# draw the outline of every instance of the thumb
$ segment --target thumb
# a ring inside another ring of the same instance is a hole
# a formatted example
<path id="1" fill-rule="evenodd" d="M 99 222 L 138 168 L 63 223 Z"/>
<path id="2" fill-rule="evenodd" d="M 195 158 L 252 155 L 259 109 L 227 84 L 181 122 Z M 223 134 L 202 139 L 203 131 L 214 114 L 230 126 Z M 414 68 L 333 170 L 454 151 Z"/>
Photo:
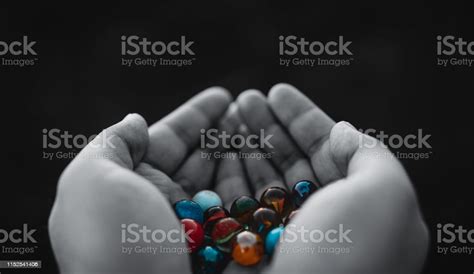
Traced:
<path id="1" fill-rule="evenodd" d="M 147 124 L 143 117 L 138 114 L 128 114 L 123 120 L 112 126 L 104 130 L 81 151 L 78 156 L 78 161 L 96 159 L 107 159 L 123 167 L 130 169 L 134 169 L 142 159 L 147 149 L 149 140 Z"/>
<path id="2" fill-rule="evenodd" d="M 151 229 L 168 233 L 172 232 L 181 233 L 180 224 L 176 218 L 170 205 L 163 195 L 150 181 L 136 173 L 135 171 L 146 150 L 148 143 L 148 135 L 146 123 L 138 114 L 131 114 L 120 122 L 102 131 L 71 163 L 62 174 L 58 183 L 57 194 L 49 220 L 49 233 L 53 250 L 60 269 L 62 273 L 156 273 L 160 271 L 167 273 L 190 273 L 190 264 L 184 241 L 175 242 L 168 238 L 161 242 L 153 241 L 147 243 L 147 236 L 140 237 L 136 245 L 124 240 L 124 229 L 131 225 L 141 229 Z M 151 252 L 144 254 L 140 250 L 144 249 L 157 251 L 156 256 L 150 256 Z M 133 246 L 142 247 L 136 251 Z"/>

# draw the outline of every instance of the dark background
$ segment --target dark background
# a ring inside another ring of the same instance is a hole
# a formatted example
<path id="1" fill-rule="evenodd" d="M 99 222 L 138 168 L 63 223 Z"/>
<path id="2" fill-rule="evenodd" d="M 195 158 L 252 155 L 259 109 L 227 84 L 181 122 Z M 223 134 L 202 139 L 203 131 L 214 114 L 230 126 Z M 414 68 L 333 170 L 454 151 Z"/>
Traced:
<path id="1" fill-rule="evenodd" d="M 428 139 L 432 147 L 429 159 L 402 160 L 415 185 L 432 240 L 424 273 L 472 273 L 474 268 L 468 255 L 436 255 L 436 223 L 452 223 L 474 229 L 472 214 L 472 118 L 473 67 L 436 67 L 436 35 L 457 35 L 469 41 L 474 40 L 472 12 L 465 3 L 445 2 L 441 5 L 433 3 L 371 2 L 365 4 L 314 2 L 310 4 L 268 1 L 210 1 L 185 3 L 168 1 L 156 1 L 150 4 L 118 3 L 107 7 L 78 2 L 71 6 L 43 3 L 32 4 L 20 3 L 0 8 L 0 41 L 12 41 L 26 35 L 37 42 L 38 62 L 34 67 L 0 67 L 2 123 L 3 177 L 0 193 L 0 228 L 20 228 L 24 222 L 37 230 L 38 249 L 34 256 L 21 258 L 43 259 L 43 273 L 57 272 L 48 237 L 47 220 L 55 195 L 57 179 L 69 160 L 42 160 L 42 129 L 57 128 L 75 134 L 91 135 L 118 121 L 131 112 L 138 112 L 152 123 L 204 88 L 217 85 L 227 88 L 236 96 L 246 88 L 257 88 L 266 93 L 273 84 L 280 82 L 291 83 L 303 91 L 336 120 L 347 120 L 359 128 L 374 128 L 390 134 L 415 134 L 420 127 L 424 133 L 433 135 Z M 120 65 L 120 35 L 141 35 L 153 40 L 170 41 L 183 35 L 194 41 L 195 63 L 189 67 L 127 68 Z M 314 40 L 328 41 L 341 35 L 352 42 L 353 63 L 346 67 L 286 68 L 278 65 L 278 36 L 292 34 Z"/>

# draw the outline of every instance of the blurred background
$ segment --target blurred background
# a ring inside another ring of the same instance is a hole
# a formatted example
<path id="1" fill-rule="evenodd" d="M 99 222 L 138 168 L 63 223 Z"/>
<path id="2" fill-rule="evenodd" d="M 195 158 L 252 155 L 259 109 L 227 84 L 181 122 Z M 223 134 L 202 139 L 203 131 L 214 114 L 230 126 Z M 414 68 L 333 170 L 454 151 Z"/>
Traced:
<path id="1" fill-rule="evenodd" d="M 43 159 L 44 152 L 79 152 L 68 148 L 43 149 L 43 129 L 58 129 L 74 134 L 91 135 L 120 120 L 130 112 L 140 113 L 151 124 L 170 112 L 193 95 L 210 86 L 224 86 L 236 96 L 247 88 L 256 88 L 265 93 L 276 83 L 287 82 L 297 87 L 336 120 L 346 120 L 363 129 L 372 128 L 386 133 L 404 136 L 422 131 L 432 136 L 428 139 L 431 148 L 414 149 L 400 148 L 393 151 L 404 152 L 428 153 L 428 159 L 401 159 L 414 183 L 424 215 L 430 229 L 432 241 L 424 273 L 473 273 L 472 255 L 460 254 L 441 255 L 436 253 L 436 223 L 451 223 L 473 229 L 471 173 L 473 169 L 472 126 L 472 104 L 470 92 L 474 92 L 473 67 L 441 67 L 436 65 L 436 35 L 454 35 L 473 42 L 474 18 L 465 4 L 452 2 L 439 5 L 434 3 L 370 2 L 362 3 L 316 2 L 308 3 L 265 1 L 212 1 L 201 2 L 156 1 L 152 3 L 118 2 L 111 6 L 78 2 L 68 6 L 44 2 L 31 4 L 19 3 L 0 8 L 0 41 L 20 40 L 24 35 L 35 41 L 36 61 L 34 66 L 24 67 L 0 66 L 2 114 L 3 178 L 0 193 L 0 227 L 6 229 L 19 228 L 25 223 L 36 230 L 36 252 L 20 259 L 42 259 L 44 273 L 56 273 L 57 269 L 48 238 L 47 221 L 54 199 L 58 177 L 71 159 Z M 125 67 L 121 65 L 121 35 L 136 35 L 162 41 L 178 40 L 183 35 L 194 42 L 192 48 L 195 53 L 193 65 L 181 67 Z M 337 40 L 340 35 L 349 41 L 353 59 L 349 66 L 287 67 L 279 65 L 278 39 L 280 35 L 295 35 L 311 41 Z M 0 253 L 1 259 L 20 258 Z"/>

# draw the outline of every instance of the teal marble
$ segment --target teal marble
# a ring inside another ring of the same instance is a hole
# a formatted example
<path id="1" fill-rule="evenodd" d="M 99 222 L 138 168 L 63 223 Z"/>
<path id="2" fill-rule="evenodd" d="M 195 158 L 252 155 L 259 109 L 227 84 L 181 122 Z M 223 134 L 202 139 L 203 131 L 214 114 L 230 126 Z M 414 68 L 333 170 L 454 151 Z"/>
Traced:
<path id="1" fill-rule="evenodd" d="M 204 212 L 208 209 L 215 206 L 222 206 L 222 201 L 218 194 L 212 191 L 208 190 L 202 190 L 195 194 L 192 200 L 201 206 L 202 211 Z"/>
<path id="2" fill-rule="evenodd" d="M 271 255 L 273 254 L 274 250 L 280 239 L 284 231 L 284 227 L 277 227 L 268 232 L 268 233 L 265 239 L 265 250 L 266 254 Z"/>

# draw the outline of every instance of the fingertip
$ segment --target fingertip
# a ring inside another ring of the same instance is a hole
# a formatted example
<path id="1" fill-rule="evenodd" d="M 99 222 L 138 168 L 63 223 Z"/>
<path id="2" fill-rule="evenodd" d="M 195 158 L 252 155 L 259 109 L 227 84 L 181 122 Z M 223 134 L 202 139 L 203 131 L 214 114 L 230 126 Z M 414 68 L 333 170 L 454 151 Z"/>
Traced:
<path id="1" fill-rule="evenodd" d="M 243 92 L 239 95 L 237 99 L 237 103 L 239 107 L 239 109 L 244 115 L 248 112 L 254 113 L 255 111 L 259 111 L 260 109 L 259 105 L 260 106 L 265 103 L 266 99 L 262 92 L 258 90 L 254 89 L 250 89 Z"/>
<path id="2" fill-rule="evenodd" d="M 223 116 L 222 119 L 219 120 L 218 125 L 219 130 L 229 132 L 230 134 L 234 134 L 242 123 L 237 104 L 238 103 L 232 102 L 229 106 L 226 112 Z"/>
<path id="3" fill-rule="evenodd" d="M 334 155 L 339 159 L 343 159 L 346 161 L 351 158 L 353 154 L 358 147 L 358 139 L 359 133 L 352 125 L 345 121 L 340 121 L 333 126 L 330 132 L 329 139 L 332 140 L 331 145 L 331 149 Z"/>
<path id="4" fill-rule="evenodd" d="M 233 101 L 233 97 L 231 93 L 226 89 L 222 87 L 218 86 L 214 86 L 208 88 L 201 92 L 201 95 L 207 97 L 212 98 L 219 101 L 220 102 L 227 105 L 231 103 Z"/>
<path id="5" fill-rule="evenodd" d="M 105 129 L 90 143 L 84 148 L 80 155 L 83 158 L 87 159 L 100 157 L 108 159 L 124 167 L 131 169 L 133 169 L 143 157 L 148 146 L 149 141 L 148 128 L 146 121 L 141 115 L 134 113 L 126 116 L 119 122 Z"/>
<path id="6" fill-rule="evenodd" d="M 249 89 L 244 91 L 238 96 L 237 101 L 238 104 L 248 104 L 248 103 L 253 101 L 254 100 L 260 100 L 265 99 L 265 97 L 262 92 L 256 89 Z"/>
<path id="7" fill-rule="evenodd" d="M 291 85 L 287 83 L 278 83 L 273 86 L 270 90 L 268 96 L 268 100 L 271 102 L 279 102 L 277 101 L 285 102 L 285 100 L 290 99 L 296 95 L 301 93 L 298 89 Z"/>
<path id="8" fill-rule="evenodd" d="M 143 135 L 148 136 L 147 132 L 148 128 L 148 125 L 144 117 L 137 113 L 131 113 L 127 115 L 126 115 L 122 122 L 127 123 L 125 124 L 140 135 Z"/>
<path id="9" fill-rule="evenodd" d="M 140 114 L 136 113 L 130 113 L 118 124 L 114 133 L 118 135 L 128 146 L 130 150 L 133 160 L 134 164 L 136 164 L 140 161 L 144 154 L 149 141 L 148 126 L 146 120 Z"/>

